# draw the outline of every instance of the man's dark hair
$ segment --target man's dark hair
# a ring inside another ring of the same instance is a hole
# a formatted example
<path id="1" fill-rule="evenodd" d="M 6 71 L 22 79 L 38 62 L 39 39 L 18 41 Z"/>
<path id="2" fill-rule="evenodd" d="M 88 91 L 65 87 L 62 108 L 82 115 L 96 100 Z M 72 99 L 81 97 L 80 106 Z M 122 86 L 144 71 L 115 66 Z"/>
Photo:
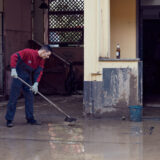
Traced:
<path id="1" fill-rule="evenodd" d="M 41 50 L 45 50 L 47 52 L 52 52 L 52 50 L 50 46 L 48 45 L 44 45 L 39 49 Z"/>

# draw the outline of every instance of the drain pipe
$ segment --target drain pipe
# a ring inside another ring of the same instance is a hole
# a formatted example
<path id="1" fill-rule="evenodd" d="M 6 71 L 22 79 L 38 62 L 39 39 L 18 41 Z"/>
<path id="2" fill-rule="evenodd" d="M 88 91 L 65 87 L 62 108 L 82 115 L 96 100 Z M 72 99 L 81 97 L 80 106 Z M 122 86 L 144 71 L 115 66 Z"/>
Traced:
<path id="1" fill-rule="evenodd" d="M 102 75 L 99 71 L 95 73 L 91 73 L 91 78 L 92 76 L 91 81 L 91 99 L 92 107 L 91 112 L 92 110 L 92 115 L 95 116 L 94 113 L 95 115 L 95 106 L 94 93 L 94 87 L 93 89 L 94 85 L 94 81 L 95 83 L 96 81 L 97 76 L 101 76 Z"/>
<path id="2" fill-rule="evenodd" d="M 94 110 L 95 104 L 93 90 L 93 80 L 91 80 L 91 99 L 92 107 L 91 110 L 93 116 L 94 114 Z"/>

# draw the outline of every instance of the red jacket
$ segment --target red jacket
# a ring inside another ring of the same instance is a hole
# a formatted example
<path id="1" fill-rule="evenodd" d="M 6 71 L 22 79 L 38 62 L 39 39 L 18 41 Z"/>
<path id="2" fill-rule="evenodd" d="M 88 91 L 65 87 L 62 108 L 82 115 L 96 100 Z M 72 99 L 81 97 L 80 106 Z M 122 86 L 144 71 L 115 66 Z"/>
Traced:
<path id="1" fill-rule="evenodd" d="M 11 60 L 11 64 L 10 62 L 11 68 L 15 68 L 20 67 L 22 66 L 17 64 L 20 64 L 20 62 L 24 63 L 24 64 L 30 72 L 34 72 L 34 82 L 39 82 L 43 73 L 44 63 L 45 63 L 44 59 L 41 58 L 38 54 L 38 50 L 28 49 L 26 49 L 19 51 L 13 54 L 12 53 Z"/>

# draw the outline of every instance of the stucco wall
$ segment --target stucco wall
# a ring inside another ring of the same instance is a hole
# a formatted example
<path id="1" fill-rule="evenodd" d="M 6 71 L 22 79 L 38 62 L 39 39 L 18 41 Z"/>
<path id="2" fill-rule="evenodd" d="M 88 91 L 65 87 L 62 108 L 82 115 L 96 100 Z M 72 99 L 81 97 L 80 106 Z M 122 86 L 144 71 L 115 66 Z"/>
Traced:
<path id="1" fill-rule="evenodd" d="M 98 60 L 100 56 L 105 57 L 111 58 L 115 58 L 115 56 L 116 44 L 119 43 L 121 47 L 121 58 L 125 58 L 127 59 L 132 58 L 132 59 L 136 58 L 136 0 L 111 0 L 110 3 L 110 15 L 108 11 L 104 12 L 107 14 L 100 14 L 101 10 L 108 9 L 107 4 L 108 6 L 110 2 L 106 3 L 104 8 L 100 5 L 104 0 L 99 1 L 97 0 L 89 1 L 91 0 L 85 0 L 84 7 L 85 15 L 84 13 L 85 30 L 85 34 L 84 41 L 85 45 L 84 50 L 84 80 L 91 80 L 91 73 L 100 72 L 101 72 L 103 67 Z M 106 21 L 104 24 L 104 20 L 109 20 L 108 16 L 111 16 L 110 17 L 111 21 L 110 22 L 111 29 L 111 40 L 110 38 L 111 47 L 110 54 L 108 54 L 109 50 L 106 48 L 108 43 L 107 42 L 107 37 L 109 36 L 105 30 L 105 32 L 101 33 L 103 30 L 102 26 L 106 28 L 106 30 L 108 26 Z M 104 39 L 106 47 L 104 49 L 102 44 L 101 43 Z M 112 55 L 109 57 L 107 56 Z M 103 19 L 103 21 L 100 20 Z"/>
<path id="2" fill-rule="evenodd" d="M 105 67 L 103 69 L 101 73 L 92 75 L 92 81 L 85 81 L 84 84 L 84 110 L 85 114 L 103 115 L 106 116 L 121 116 L 125 115 L 127 118 L 129 115 L 129 111 L 128 107 L 131 105 L 142 105 L 141 93 L 142 89 L 141 73 L 139 73 L 140 66 L 138 61 L 113 61 L 113 62 L 108 60 L 103 62 Z M 102 81 L 99 81 L 99 80 L 102 75 Z"/>
<path id="3" fill-rule="evenodd" d="M 140 82 L 139 75 L 139 61 L 136 57 L 136 0 L 91 0 L 84 0 L 85 8 L 84 17 L 85 21 L 84 54 L 84 112 L 86 113 L 106 115 L 124 115 L 128 116 L 128 105 L 134 105 L 141 104 L 140 97 L 140 92 L 139 88 L 143 87 Z M 121 60 L 115 60 L 115 52 L 117 43 L 119 43 L 121 47 Z M 111 50 L 109 50 L 110 47 L 108 41 L 107 42 L 108 37 L 110 38 Z M 107 31 L 111 30 L 111 35 Z M 100 43 L 103 42 L 103 45 Z"/>
<path id="4" fill-rule="evenodd" d="M 116 57 L 116 44 L 118 43 L 120 44 L 121 54 L 121 58 L 136 58 L 136 0 L 111 0 L 111 42 L 111 57 L 114 58 Z"/>

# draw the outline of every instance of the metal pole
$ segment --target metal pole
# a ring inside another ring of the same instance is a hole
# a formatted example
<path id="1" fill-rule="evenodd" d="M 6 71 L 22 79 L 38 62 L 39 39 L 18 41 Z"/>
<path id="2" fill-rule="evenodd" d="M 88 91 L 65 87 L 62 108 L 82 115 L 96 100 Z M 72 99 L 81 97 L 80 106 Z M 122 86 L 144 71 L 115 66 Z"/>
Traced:
<path id="1" fill-rule="evenodd" d="M 67 114 L 60 108 L 50 100 L 41 93 L 38 91 L 37 93 L 42 97 L 53 106 L 62 113 L 69 118 L 72 118 Z M 31 86 L 22 79 L 19 77 L 17 77 L 18 79 L 30 88 L 32 88 L 32 86 Z"/>

